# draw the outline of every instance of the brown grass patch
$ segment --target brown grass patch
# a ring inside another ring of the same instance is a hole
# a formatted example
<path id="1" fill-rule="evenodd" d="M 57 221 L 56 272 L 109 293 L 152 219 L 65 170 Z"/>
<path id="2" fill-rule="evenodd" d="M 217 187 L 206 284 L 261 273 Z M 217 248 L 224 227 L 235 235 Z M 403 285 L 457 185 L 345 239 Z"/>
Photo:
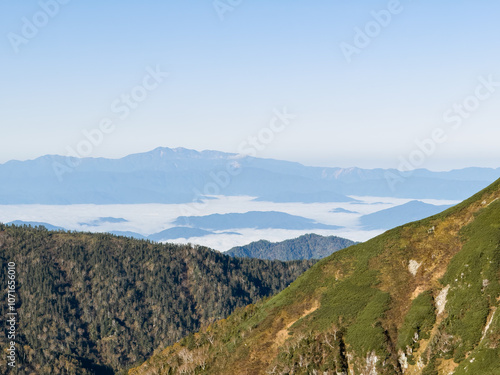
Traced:
<path id="1" fill-rule="evenodd" d="M 289 328 L 299 320 L 303 318 L 317 310 L 320 306 L 319 302 L 315 301 L 310 309 L 305 310 L 303 314 L 298 318 L 294 320 L 287 324 L 285 328 L 281 329 L 276 335 L 274 342 L 278 347 L 284 344 L 289 334 Z"/>

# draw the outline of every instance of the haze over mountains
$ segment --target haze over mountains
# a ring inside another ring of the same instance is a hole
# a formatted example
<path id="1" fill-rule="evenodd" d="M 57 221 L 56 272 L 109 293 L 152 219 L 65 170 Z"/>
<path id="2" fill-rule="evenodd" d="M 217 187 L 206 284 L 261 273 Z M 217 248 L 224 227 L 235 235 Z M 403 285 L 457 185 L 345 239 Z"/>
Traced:
<path id="1" fill-rule="evenodd" d="M 252 212 L 242 213 L 216 214 L 204 216 L 192 216 L 188 217 L 180 216 L 173 224 L 181 224 L 214 230 L 225 230 L 233 228 L 278 229 L 296 229 L 300 230 L 323 229 L 337 229 L 341 227 L 318 223 L 313 220 L 280 212 L 268 211 L 270 212 L 262 212 L 250 211 Z"/>
<path id="2" fill-rule="evenodd" d="M 231 239 L 220 250 L 232 249 L 231 256 L 286 259 L 322 257 L 335 252 L 298 278 L 313 262 L 284 263 L 229 257 L 201 247 L 166 245 L 101 234 L 51 232 L 41 229 L 0 226 L 0 245 L 5 263 L 10 259 L 26 266 L 19 275 L 22 314 L 37 318 L 23 321 L 22 357 L 35 373 L 100 373 L 112 373 L 138 363 L 157 350 L 185 336 L 183 341 L 155 356 L 131 374 L 158 372 L 223 374 L 248 370 L 252 375 L 273 371 L 308 374 L 313 370 L 362 373 L 403 374 L 403 368 L 425 375 L 444 365 L 465 370 L 473 354 L 477 371 L 489 370 L 497 349 L 493 345 L 499 327 L 494 314 L 498 304 L 497 229 L 499 182 L 457 206 L 447 209 L 471 188 L 488 184 L 487 179 L 499 173 L 498 169 L 473 168 L 448 172 L 416 171 L 393 190 L 385 177 L 392 171 L 306 167 L 299 164 L 212 152 L 161 149 L 117 160 L 85 159 L 60 181 L 50 168 L 59 157 L 47 157 L 28 162 L 11 162 L 0 166 L 4 199 L 18 202 L 0 205 L 0 221 L 51 228 L 113 233 L 155 241 L 202 242 L 217 238 Z M 391 227 L 444 211 L 436 216 L 399 227 L 366 242 L 337 252 L 359 240 L 344 233 L 374 237 Z M 194 336 L 190 333 L 246 304 L 256 303 Z M 272 299 L 257 302 L 259 298 L 277 292 L 298 277 L 297 282 Z M 312 234 L 283 242 L 269 242 L 270 238 L 290 239 L 313 231 L 328 237 Z M 44 303 L 26 304 L 32 297 Z M 59 196 L 64 197 L 58 203 L 46 204 Z M 86 199 L 75 205 L 72 196 Z M 474 300 L 474 311 L 467 307 Z M 449 315 L 442 314 L 445 305 Z"/>
<path id="3" fill-rule="evenodd" d="M 427 204 L 420 201 L 410 201 L 410 202 L 397 206 L 382 210 L 369 214 L 365 215 L 360 218 L 360 222 L 363 227 L 368 230 L 373 229 L 389 229 L 410 222 L 422 219 L 426 217 L 434 215 L 451 207 L 451 205 L 437 205 Z"/>
<path id="4" fill-rule="evenodd" d="M 106 232 L 158 241 L 190 242 L 224 250 L 262 240 L 277 242 L 313 232 L 326 236 L 334 235 L 357 241 L 364 241 L 390 228 L 444 209 L 446 205 L 458 203 L 461 199 L 487 185 L 500 176 L 500 169 L 469 168 L 447 172 L 415 171 L 409 176 L 393 170 L 375 169 L 310 167 L 286 161 L 263 159 L 214 151 L 197 151 L 185 149 L 158 148 L 150 152 L 135 154 L 119 159 L 89 158 L 76 160 L 60 156 L 46 156 L 30 161 L 11 161 L 0 165 L 0 222 L 46 223 L 47 227 L 81 231 Z M 407 204 L 413 200 L 419 200 L 428 208 L 424 210 L 416 204 Z"/>
<path id="5" fill-rule="evenodd" d="M 130 155 L 120 159 L 91 158 L 73 159 L 61 156 L 45 156 L 29 161 L 11 161 L 0 165 L 0 180 L 4 182 L 0 187 L 0 204 L 126 204 L 149 203 L 188 203 L 207 195 L 242 195 L 253 196 L 260 200 L 283 202 L 343 202 L 353 200 L 345 195 L 391 197 L 421 199 L 463 199 L 495 180 L 500 174 L 500 169 L 482 168 L 469 168 L 447 172 L 432 172 L 424 169 L 416 170 L 407 177 L 396 170 L 373 169 L 308 167 L 298 163 L 269 159 L 262 159 L 215 151 L 197 151 L 180 148 L 158 148 L 149 152 Z"/>

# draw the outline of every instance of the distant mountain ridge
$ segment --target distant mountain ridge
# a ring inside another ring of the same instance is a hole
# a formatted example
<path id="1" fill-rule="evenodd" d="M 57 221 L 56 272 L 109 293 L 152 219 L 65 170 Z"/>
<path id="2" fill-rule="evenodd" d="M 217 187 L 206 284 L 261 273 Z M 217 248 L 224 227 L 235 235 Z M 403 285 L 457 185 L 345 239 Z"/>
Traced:
<path id="1" fill-rule="evenodd" d="M 234 257 L 242 257 L 284 261 L 299 260 L 320 259 L 330 255 L 334 252 L 358 243 L 344 238 L 333 236 L 322 236 L 315 234 L 307 234 L 296 238 L 274 243 L 264 240 L 256 241 L 244 246 L 235 247 L 224 253 Z"/>
<path id="2" fill-rule="evenodd" d="M 118 159 L 94 158 L 72 159 L 63 156 L 49 155 L 27 161 L 10 161 L 0 165 L 0 204 L 126 204 L 149 203 L 188 203 L 211 194 L 254 196 L 261 200 L 294 201 L 349 201 L 348 195 L 396 197 L 418 199 L 430 198 L 439 199 L 461 199 L 486 186 L 500 176 L 500 168 L 469 168 L 447 172 L 433 172 L 422 169 L 413 171 L 410 176 L 402 178 L 396 169 L 373 169 L 308 167 L 298 163 L 269 159 L 262 159 L 215 151 L 197 151 L 180 148 L 173 149 L 160 147 L 152 151 L 131 155 Z M 398 176 L 398 182 L 392 185 L 387 181 L 387 176 Z"/>
<path id="3" fill-rule="evenodd" d="M 451 207 L 450 205 L 437 205 L 427 204 L 420 201 L 414 200 L 401 205 L 378 211 L 370 214 L 364 215 L 360 218 L 360 222 L 364 230 L 385 229 L 391 229 L 397 226 L 410 222 L 422 219 L 426 217 L 434 215 L 443 211 Z"/>
<path id="4" fill-rule="evenodd" d="M 29 226 L 35 228 L 39 227 L 43 227 L 47 229 L 48 230 L 54 231 L 58 231 L 60 230 L 64 231 L 67 229 L 43 222 L 24 221 L 18 220 L 17 220 L 6 223 L 6 225 L 25 226 Z"/>
<path id="5" fill-rule="evenodd" d="M 319 223 L 311 219 L 295 215 L 291 215 L 286 213 L 273 211 L 250 211 L 245 213 L 214 214 L 203 216 L 182 216 L 177 218 L 174 222 L 174 224 L 209 230 L 225 230 L 235 228 L 274 229 L 302 230 L 315 229 L 337 229 L 341 228 L 340 226 L 330 225 Z"/>
<path id="6" fill-rule="evenodd" d="M 197 228 L 185 227 L 174 227 L 146 236 L 139 233 L 130 231 L 111 231 L 107 232 L 101 231 L 97 233 L 108 233 L 120 236 L 143 240 L 149 240 L 159 242 L 183 238 L 186 239 L 193 237 L 200 237 L 216 233 Z M 68 231 L 68 229 L 52 225 L 52 224 L 41 222 L 32 222 L 18 220 L 6 223 L 6 225 L 26 226 L 34 228 L 43 227 L 48 230 L 53 231 Z M 240 235 L 238 232 L 225 232 L 228 234 L 233 234 Z"/>

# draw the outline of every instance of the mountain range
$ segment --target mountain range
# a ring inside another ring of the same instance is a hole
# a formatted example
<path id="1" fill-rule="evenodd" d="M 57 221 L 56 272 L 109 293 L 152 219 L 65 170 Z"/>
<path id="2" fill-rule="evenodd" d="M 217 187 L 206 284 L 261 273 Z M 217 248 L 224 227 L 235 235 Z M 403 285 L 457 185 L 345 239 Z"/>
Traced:
<path id="1" fill-rule="evenodd" d="M 213 230 L 225 230 L 235 228 L 274 229 L 304 230 L 317 229 L 337 229 L 342 228 L 339 226 L 329 225 L 318 223 L 313 220 L 302 217 L 281 212 L 269 211 L 265 212 L 252 211 L 244 213 L 215 214 L 203 216 L 181 216 L 174 221 L 174 224 Z"/>
<path id="2" fill-rule="evenodd" d="M 55 226 L 54 225 L 42 222 L 24 221 L 18 220 L 17 220 L 7 223 L 7 225 L 23 226 L 27 226 L 35 228 L 38 227 L 43 227 L 48 230 L 55 231 L 60 231 L 60 230 L 64 231 L 65 229 L 61 227 Z"/>
<path id="3" fill-rule="evenodd" d="M 89 158 L 78 159 L 54 155 L 49 155 L 27 161 L 10 161 L 0 165 L 0 204 L 44 204 L 51 205 L 84 204 L 187 203 L 200 200 L 211 195 L 243 195 L 255 197 L 260 200 L 283 202 L 346 202 L 353 199 L 347 196 L 372 196 L 420 199 L 462 199 L 486 186 L 500 176 L 500 169 L 482 168 L 469 168 L 447 172 L 433 172 L 423 169 L 404 174 L 394 169 L 374 169 L 310 167 L 298 163 L 269 159 L 264 159 L 214 151 L 197 151 L 180 148 L 158 148 L 153 151 L 130 155 L 119 159 Z"/>
<path id="4" fill-rule="evenodd" d="M 175 226 L 146 236 L 136 232 L 111 230 L 109 233 L 140 239 L 147 239 L 159 242 L 183 238 L 201 237 L 216 234 L 224 234 L 241 235 L 240 233 L 227 230 L 242 228 L 267 229 L 305 230 L 318 229 L 335 229 L 342 228 L 339 226 L 329 225 L 318 223 L 313 220 L 299 216 L 280 212 L 272 212 L 274 211 L 262 212 L 251 211 L 246 213 L 215 214 L 203 216 L 179 217 L 173 222 Z M 65 230 L 65 229 L 48 223 L 40 222 L 34 222 L 15 220 L 6 224 L 23 225 L 35 227 L 42 226 L 50 230 Z M 103 221 L 110 222 L 120 222 L 124 219 L 115 219 L 111 221 L 108 217 L 93 220 L 89 223 L 80 223 L 88 227 L 94 227 Z"/>

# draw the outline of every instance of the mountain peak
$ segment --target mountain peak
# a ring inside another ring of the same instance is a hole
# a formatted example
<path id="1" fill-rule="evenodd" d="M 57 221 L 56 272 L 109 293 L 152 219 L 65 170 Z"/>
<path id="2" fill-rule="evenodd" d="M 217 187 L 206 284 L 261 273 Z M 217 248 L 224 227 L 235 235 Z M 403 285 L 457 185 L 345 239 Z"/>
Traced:
<path id="1" fill-rule="evenodd" d="M 202 158 L 213 159 L 226 159 L 232 157 L 236 154 L 219 151 L 211 150 L 204 150 L 200 151 L 192 149 L 181 147 L 172 148 L 164 147 L 157 147 L 156 149 L 141 154 L 144 155 L 153 155 L 162 158 L 193 158 L 198 159 Z M 136 155 L 142 155 L 140 154 L 133 154 Z"/>

